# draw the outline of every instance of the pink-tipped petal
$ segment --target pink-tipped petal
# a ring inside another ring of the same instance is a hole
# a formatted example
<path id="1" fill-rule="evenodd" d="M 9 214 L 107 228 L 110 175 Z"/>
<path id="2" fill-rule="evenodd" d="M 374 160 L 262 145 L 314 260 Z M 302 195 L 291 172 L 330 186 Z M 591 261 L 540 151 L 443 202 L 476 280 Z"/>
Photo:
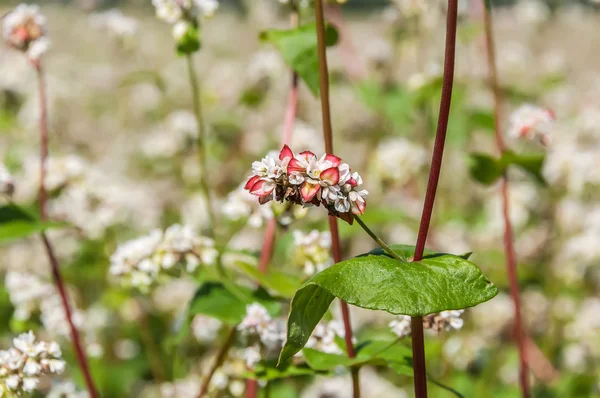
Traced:
<path id="1" fill-rule="evenodd" d="M 310 202 L 315 196 L 319 191 L 321 187 L 320 186 L 319 184 L 312 184 L 306 181 L 302 184 L 300 191 L 300 193 L 304 202 Z"/>
<path id="2" fill-rule="evenodd" d="M 332 163 L 333 166 L 336 167 L 338 166 L 342 163 L 342 159 L 336 156 L 331 154 L 327 154 L 324 159 Z"/>
<path id="3" fill-rule="evenodd" d="M 256 175 L 254 176 L 252 176 L 247 182 L 244 187 L 245 190 L 251 190 L 252 186 L 260 179 L 260 176 Z"/>
<path id="4" fill-rule="evenodd" d="M 294 158 L 292 158 L 288 164 L 287 173 L 290 174 L 293 172 L 304 173 L 307 169 L 301 165 L 298 159 Z"/>
<path id="5" fill-rule="evenodd" d="M 364 214 L 364 212 L 366 208 L 366 201 L 359 201 L 361 200 L 353 202 L 352 201 L 352 206 L 351 204 L 353 214 L 360 215 Z"/>
<path id="6" fill-rule="evenodd" d="M 273 192 L 275 186 L 276 185 L 264 180 L 259 180 L 251 187 L 250 192 L 252 194 L 258 196 L 263 196 L 268 195 Z"/>
<path id="7" fill-rule="evenodd" d="M 355 179 L 351 177 L 347 182 L 350 186 L 354 188 L 355 187 L 358 185 L 357 181 Z"/>
<path id="8" fill-rule="evenodd" d="M 303 158 L 304 160 L 309 161 L 313 158 L 316 158 L 316 156 L 313 152 L 309 151 L 304 151 L 300 153 L 299 152 L 299 157 Z"/>
<path id="9" fill-rule="evenodd" d="M 279 155 L 279 159 L 282 160 L 286 159 L 284 158 L 288 158 L 290 159 L 294 158 L 294 155 L 292 151 L 288 145 L 284 145 Z"/>
<path id="10" fill-rule="evenodd" d="M 324 170 L 320 175 L 320 179 L 330 184 L 330 185 L 334 185 L 338 183 L 340 175 L 339 170 L 337 167 L 331 167 L 331 168 Z"/>

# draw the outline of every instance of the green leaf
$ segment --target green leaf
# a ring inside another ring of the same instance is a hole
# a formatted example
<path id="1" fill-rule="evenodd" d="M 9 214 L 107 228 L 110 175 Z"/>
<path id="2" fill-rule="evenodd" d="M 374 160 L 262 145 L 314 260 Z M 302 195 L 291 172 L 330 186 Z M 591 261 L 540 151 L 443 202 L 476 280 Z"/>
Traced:
<path id="1" fill-rule="evenodd" d="M 411 365 L 411 360 L 412 354 L 411 349 L 400 344 L 396 341 L 379 341 L 368 341 L 358 345 L 359 349 L 355 358 L 350 358 L 344 354 L 335 354 L 322 352 L 314 349 L 306 348 L 302 350 L 303 356 L 310 367 L 319 371 L 331 371 L 338 367 L 343 367 L 373 365 L 384 364 L 391 367 L 400 374 L 404 375 L 413 376 L 413 371 Z"/>
<path id="2" fill-rule="evenodd" d="M 545 158 L 544 153 L 533 153 L 517 154 L 508 150 L 504 152 L 501 161 L 507 168 L 510 165 L 514 165 L 520 168 L 529 174 L 541 184 L 546 186 L 546 182 L 542 174 L 542 169 Z"/>
<path id="3" fill-rule="evenodd" d="M 415 252 L 415 245 L 398 244 L 388 245 L 392 251 L 398 255 L 403 259 L 407 261 L 413 257 Z M 376 248 L 367 253 L 369 254 L 390 256 L 384 249 L 380 248 Z M 425 248 L 423 254 L 425 258 L 432 256 L 440 255 L 440 253 L 430 249 Z M 467 252 L 457 256 L 467 260 L 468 260 L 473 253 L 471 252 Z"/>
<path id="4" fill-rule="evenodd" d="M 470 113 L 469 117 L 471 125 L 475 128 L 479 128 L 484 130 L 488 130 L 493 132 L 495 129 L 495 122 L 493 113 L 489 111 L 479 110 L 475 110 Z"/>
<path id="5" fill-rule="evenodd" d="M 11 204 L 0 207 L 0 242 L 6 242 L 18 239 L 25 238 L 34 234 L 42 232 L 48 229 L 65 227 L 68 224 L 60 222 L 42 221 L 34 214 L 14 204 Z"/>
<path id="6" fill-rule="evenodd" d="M 235 264 L 243 273 L 260 283 L 260 285 L 280 295 L 285 298 L 292 298 L 300 283 L 297 277 L 275 270 L 271 270 L 267 273 L 260 272 L 254 265 L 241 261 L 236 261 Z"/>
<path id="7" fill-rule="evenodd" d="M 480 153 L 471 153 L 469 159 L 469 168 L 471 176 L 477 181 L 485 185 L 490 185 L 496 182 L 503 174 L 505 170 L 505 165 L 500 161 L 486 154 Z"/>
<path id="8" fill-rule="evenodd" d="M 239 287 L 242 292 L 247 296 L 247 299 L 243 299 L 228 290 L 221 283 L 211 282 L 206 282 L 196 292 L 190 303 L 188 314 L 190 316 L 201 314 L 213 317 L 220 320 L 226 324 L 235 325 L 241 322 L 246 313 L 246 306 L 255 302 L 262 304 L 272 315 L 277 314 L 280 310 L 280 304 L 272 299 L 264 289 L 260 288 L 254 291 L 244 287 Z"/>
<path id="9" fill-rule="evenodd" d="M 304 365 L 299 365 L 287 364 L 283 366 L 277 367 L 275 362 L 266 362 L 262 361 L 257 364 L 253 372 L 246 372 L 243 377 L 253 379 L 264 381 L 270 381 L 289 377 L 313 375 L 316 373 L 314 369 Z"/>
<path id="10" fill-rule="evenodd" d="M 287 341 L 280 355 L 280 363 L 290 358 L 305 345 L 316 325 L 325 313 L 335 297 L 362 308 L 386 311 L 393 314 L 401 314 L 413 316 L 421 316 L 446 310 L 463 309 L 488 301 L 498 293 L 498 289 L 487 279 L 476 265 L 461 257 L 449 254 L 429 254 L 418 262 L 407 262 L 394 259 L 385 255 L 368 254 L 337 263 L 314 276 L 299 289 L 292 300 L 288 323 Z"/>
<path id="11" fill-rule="evenodd" d="M 290 30 L 269 30 L 261 32 L 260 39 L 271 43 L 277 48 L 285 62 L 301 77 L 315 96 L 319 96 L 319 75 L 317 47 L 316 24 L 312 23 Z M 335 28 L 331 26 L 327 26 L 326 33 L 326 42 L 327 46 L 332 46 L 336 44 L 338 39 L 338 34 Z"/>

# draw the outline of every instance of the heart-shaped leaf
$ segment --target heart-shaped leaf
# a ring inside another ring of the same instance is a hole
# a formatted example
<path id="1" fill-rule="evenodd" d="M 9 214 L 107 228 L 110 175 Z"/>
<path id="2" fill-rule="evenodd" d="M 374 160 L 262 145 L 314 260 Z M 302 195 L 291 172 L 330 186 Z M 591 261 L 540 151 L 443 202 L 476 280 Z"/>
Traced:
<path id="1" fill-rule="evenodd" d="M 280 363 L 290 358 L 303 348 L 315 327 L 325 313 L 335 297 L 362 308 L 386 311 L 393 314 L 401 314 L 413 316 L 422 316 L 443 311 L 468 308 L 489 300 L 499 292 L 496 286 L 489 281 L 475 264 L 459 256 L 448 254 L 429 254 L 418 262 L 409 262 L 397 260 L 386 255 L 368 254 L 337 263 L 314 276 L 299 289 L 292 300 L 288 320 L 287 341 L 280 355 Z"/>

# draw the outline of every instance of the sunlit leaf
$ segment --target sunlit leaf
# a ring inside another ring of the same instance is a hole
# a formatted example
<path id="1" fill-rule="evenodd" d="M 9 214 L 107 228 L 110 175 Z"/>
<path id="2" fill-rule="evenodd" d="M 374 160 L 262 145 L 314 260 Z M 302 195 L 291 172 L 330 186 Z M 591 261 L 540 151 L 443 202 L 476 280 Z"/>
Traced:
<path id="1" fill-rule="evenodd" d="M 288 323 L 287 341 L 280 355 L 280 362 L 287 360 L 304 347 L 316 325 L 324 315 L 333 299 L 337 297 L 350 304 L 363 308 L 413 316 L 421 316 L 446 310 L 461 309 L 471 307 L 489 300 L 499 292 L 496 286 L 489 281 L 475 264 L 459 256 L 439 253 L 426 255 L 420 262 L 409 262 L 397 260 L 386 255 L 367 254 L 338 263 L 314 276 L 299 289 L 292 300 Z"/>

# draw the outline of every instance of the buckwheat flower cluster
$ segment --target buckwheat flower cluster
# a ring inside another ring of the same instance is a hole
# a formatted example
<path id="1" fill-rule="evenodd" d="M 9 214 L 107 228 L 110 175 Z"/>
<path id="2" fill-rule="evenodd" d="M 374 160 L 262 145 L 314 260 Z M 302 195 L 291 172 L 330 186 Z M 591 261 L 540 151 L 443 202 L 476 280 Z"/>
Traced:
<path id="1" fill-rule="evenodd" d="M 160 279 L 166 279 L 171 275 L 183 272 L 192 273 L 201 265 L 212 265 L 216 262 L 218 253 L 214 246 L 214 241 L 206 237 L 197 235 L 191 227 L 174 224 L 164 231 L 154 230 L 148 235 L 132 240 L 121 245 L 111 257 L 110 274 L 123 278 L 124 284 L 143 289 L 152 285 Z"/>
<path id="2" fill-rule="evenodd" d="M 50 43 L 46 36 L 46 20 L 45 16 L 41 14 L 37 5 L 20 4 L 15 9 L 4 16 L 2 34 L 5 41 L 9 46 L 17 50 L 24 52 L 31 61 L 38 61 L 45 52 L 49 49 Z"/>
<path id="3" fill-rule="evenodd" d="M 550 134 L 555 120 L 555 115 L 552 110 L 534 105 L 529 104 L 525 104 L 515 110 L 510 117 L 510 124 L 508 133 L 511 138 L 523 138 L 531 140 L 539 140 L 543 145 L 548 146 L 551 142 Z"/>
<path id="4" fill-rule="evenodd" d="M 64 382 L 58 383 L 52 387 L 48 394 L 45 398 L 89 398 L 89 395 L 87 391 L 78 390 L 76 385 L 71 381 L 66 381 Z"/>
<path id="5" fill-rule="evenodd" d="M 330 254 L 331 250 L 331 234 L 327 231 L 322 231 L 314 230 L 307 234 L 295 229 L 293 232 L 294 244 L 294 260 L 299 266 L 303 267 L 306 276 L 311 276 L 334 264 Z"/>
<path id="6" fill-rule="evenodd" d="M 0 385 L 9 396 L 11 394 L 19 396 L 23 393 L 31 393 L 36 389 L 39 382 L 39 378 L 44 375 L 59 374 L 63 372 L 65 368 L 65 363 L 62 359 L 62 354 L 59 345 L 55 342 L 48 343 L 43 341 L 37 342 L 35 336 L 31 330 L 27 333 L 24 333 L 13 339 L 13 347 L 7 350 L 0 351 Z"/>
<path id="7" fill-rule="evenodd" d="M 214 14 L 219 5 L 218 0 L 151 0 L 156 9 L 156 16 L 160 19 L 170 24 L 173 24 L 173 35 L 176 40 L 182 39 L 191 28 L 197 28 L 198 18 L 203 17 L 210 17 Z"/>
<path id="8" fill-rule="evenodd" d="M 464 326 L 464 321 L 461 317 L 465 310 L 449 310 L 423 317 L 423 327 L 426 329 L 430 329 L 436 332 L 455 330 L 459 330 Z M 411 316 L 399 315 L 389 323 L 389 326 L 394 334 L 395 334 L 399 337 L 403 337 L 411 334 Z"/>
<path id="9" fill-rule="evenodd" d="M 281 320 L 272 318 L 265 307 L 258 303 L 252 303 L 246 307 L 246 315 L 237 328 L 245 335 L 250 336 L 254 335 L 259 337 L 261 343 L 268 348 L 278 347 L 284 339 L 285 331 Z"/>
<path id="10" fill-rule="evenodd" d="M 325 154 L 320 158 L 310 151 L 305 151 L 295 155 L 289 147 L 285 145 L 277 158 L 268 155 L 260 161 L 256 161 L 252 164 L 253 174 L 246 183 L 244 188 L 254 195 L 259 197 L 259 203 L 263 204 L 273 200 L 281 202 L 287 201 L 305 206 L 318 206 L 322 204 L 328 210 L 330 215 L 336 216 L 352 224 L 354 215 L 362 215 L 365 210 L 368 191 L 358 189 L 362 183 L 362 179 L 358 173 L 352 173 L 348 164 L 342 162 L 340 158 L 331 154 Z"/>
<path id="11" fill-rule="evenodd" d="M 12 175 L 10 174 L 8 170 L 4 165 L 5 164 L 0 163 L 0 195 L 4 195 L 10 197 L 14 192 L 15 187 Z"/>
<path id="12" fill-rule="evenodd" d="M 335 354 L 340 354 L 342 351 L 336 342 L 336 336 L 343 337 L 345 336 L 345 332 L 341 323 L 337 321 L 331 321 L 327 323 L 320 322 L 315 328 L 311 336 L 307 342 L 306 347 L 318 350 L 326 353 Z"/>

